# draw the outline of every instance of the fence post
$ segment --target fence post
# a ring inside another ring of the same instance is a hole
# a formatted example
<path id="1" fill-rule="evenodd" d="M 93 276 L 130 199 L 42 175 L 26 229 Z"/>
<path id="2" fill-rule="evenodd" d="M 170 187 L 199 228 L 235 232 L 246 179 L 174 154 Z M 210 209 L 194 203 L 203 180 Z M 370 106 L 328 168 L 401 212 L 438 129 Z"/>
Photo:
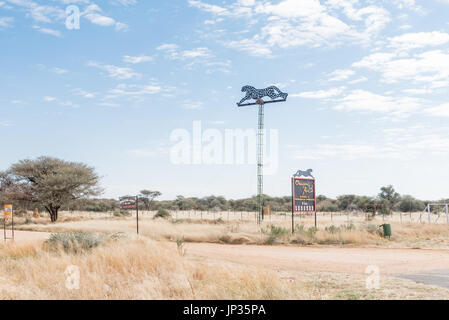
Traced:
<path id="1" fill-rule="evenodd" d="M 446 224 L 449 224 L 449 204 L 446 203 Z"/>
<path id="2" fill-rule="evenodd" d="M 428 208 L 428 223 L 430 224 L 431 223 L 431 219 L 430 215 L 431 207 L 429 203 Z"/>

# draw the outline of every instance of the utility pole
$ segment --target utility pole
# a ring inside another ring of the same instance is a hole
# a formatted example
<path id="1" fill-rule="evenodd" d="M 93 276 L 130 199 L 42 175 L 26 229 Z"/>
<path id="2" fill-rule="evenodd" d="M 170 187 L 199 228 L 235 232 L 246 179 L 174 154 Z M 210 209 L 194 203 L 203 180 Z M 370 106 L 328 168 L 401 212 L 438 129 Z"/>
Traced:
<path id="1" fill-rule="evenodd" d="M 257 168 L 257 191 L 258 213 L 256 219 L 257 223 L 260 225 L 263 219 L 264 212 L 263 185 L 263 174 L 264 138 L 264 105 L 270 103 L 285 102 L 289 94 L 283 92 L 274 86 L 263 89 L 257 89 L 251 86 L 244 86 L 241 91 L 246 92 L 246 96 L 236 105 L 240 107 L 259 105 L 258 116 L 257 150 L 257 157 L 258 161 Z M 254 102 L 243 104 L 244 102 L 252 99 L 257 101 Z M 272 100 L 265 101 L 261 98 L 268 97 Z"/>
<path id="2" fill-rule="evenodd" d="M 264 102 L 261 98 L 256 102 L 259 104 L 258 123 L 258 153 L 258 163 L 257 168 L 258 168 L 257 172 L 258 180 L 258 224 L 261 224 L 261 221 L 265 218 L 263 217 L 264 211 L 263 213 L 264 208 L 263 193 L 263 160 L 264 152 L 263 148 L 264 148 L 263 142 L 264 134 Z"/>
<path id="3" fill-rule="evenodd" d="M 137 234 L 139 234 L 139 196 L 136 196 L 136 222 Z"/>

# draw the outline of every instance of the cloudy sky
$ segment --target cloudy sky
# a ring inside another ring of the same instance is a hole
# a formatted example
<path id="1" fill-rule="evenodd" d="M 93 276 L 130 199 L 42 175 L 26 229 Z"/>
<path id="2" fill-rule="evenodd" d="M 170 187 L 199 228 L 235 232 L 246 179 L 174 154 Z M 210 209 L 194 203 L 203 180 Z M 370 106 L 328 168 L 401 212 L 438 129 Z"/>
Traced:
<path id="1" fill-rule="evenodd" d="M 97 169 L 108 197 L 134 193 L 143 188 L 160 190 L 167 200 L 181 194 L 188 196 L 224 195 L 229 198 L 247 197 L 256 194 L 256 167 L 252 164 L 193 164 L 175 165 L 169 156 L 174 143 L 170 138 L 176 130 L 183 129 L 193 133 L 196 121 L 201 121 L 202 130 L 212 129 L 223 134 L 230 129 L 255 129 L 257 125 L 257 108 L 237 108 L 235 103 L 242 98 L 241 87 L 247 84 L 260 88 L 275 84 L 290 95 L 287 102 L 265 106 L 265 126 L 278 132 L 278 170 L 265 178 L 265 192 L 272 195 L 289 195 L 290 177 L 296 170 L 313 168 L 319 193 L 331 196 L 350 193 L 376 195 L 381 186 L 391 184 L 402 194 L 409 194 L 424 199 L 449 198 L 449 0 L 236 0 L 232 1 L 192 0 L 151 1 L 135 0 L 47 0 L 0 0 L 0 127 L 1 147 L 0 168 L 4 169 L 19 159 L 48 155 L 88 163 Z M 74 9 L 80 13 L 79 29 L 70 24 Z"/>

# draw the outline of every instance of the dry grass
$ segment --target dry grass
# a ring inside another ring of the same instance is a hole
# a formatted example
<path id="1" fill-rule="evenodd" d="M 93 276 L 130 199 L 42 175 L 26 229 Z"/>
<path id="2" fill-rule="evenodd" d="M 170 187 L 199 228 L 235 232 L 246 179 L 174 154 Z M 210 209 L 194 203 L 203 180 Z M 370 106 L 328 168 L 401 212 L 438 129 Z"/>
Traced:
<path id="1" fill-rule="evenodd" d="M 281 299 L 285 297 L 298 297 L 300 291 L 298 287 L 286 285 L 275 273 L 245 268 L 234 270 L 226 267 L 188 261 L 178 253 L 173 246 L 142 238 L 136 238 L 117 241 L 81 254 L 48 251 L 37 245 L 4 245 L 0 247 L 0 271 L 3 276 L 0 282 L 0 299 Z M 68 290 L 65 285 L 66 278 L 65 271 L 71 264 L 80 268 L 80 290 Z"/>
<path id="2" fill-rule="evenodd" d="M 296 244 L 307 245 L 311 244 L 334 245 L 360 245 L 398 247 L 427 248 L 449 248 L 449 226 L 445 224 L 403 223 L 397 222 L 397 216 L 386 222 L 392 224 L 393 234 L 392 239 L 384 239 L 379 231 L 378 225 L 384 223 L 383 218 L 372 221 L 366 221 L 357 216 L 338 214 L 321 214 L 318 220 L 318 230 L 312 233 L 314 220 L 312 216 L 308 216 L 296 219 L 296 234 L 291 235 L 291 221 L 281 217 L 266 219 L 261 228 L 252 221 L 241 221 L 237 219 L 232 219 L 233 215 L 227 220 L 226 212 L 214 214 L 215 220 L 194 218 L 199 214 L 176 213 L 180 216 L 186 216 L 191 218 L 166 220 L 162 219 L 153 219 L 151 213 L 144 214 L 140 219 L 140 228 L 141 234 L 156 240 L 164 240 L 175 241 L 183 236 L 186 242 L 203 242 L 241 244 Z M 21 230 L 51 232 L 85 231 L 110 233 L 121 232 L 131 234 L 135 233 L 136 223 L 134 217 L 108 218 L 93 215 L 88 218 L 79 218 L 85 215 L 80 213 L 73 217 L 66 213 L 63 220 L 55 224 L 42 223 L 41 219 L 29 224 L 18 225 L 17 228 Z M 274 234 L 269 230 L 272 224 L 284 231 L 279 234 Z M 417 220 L 418 215 L 412 217 Z"/>
<path id="3" fill-rule="evenodd" d="M 444 289 L 415 284 L 409 281 L 389 278 L 382 279 L 380 290 L 369 291 L 365 289 L 364 277 L 355 275 L 317 273 L 297 274 L 264 270 L 233 264 L 218 264 L 201 262 L 180 255 L 173 244 L 162 243 L 147 239 L 134 237 L 107 242 L 101 246 L 78 254 L 62 251 L 48 251 L 38 244 L 18 244 L 0 245 L 0 299 L 263 299 L 404 299 L 449 298 L 449 291 Z M 79 267 L 80 273 L 80 290 L 69 290 L 66 286 L 66 268 L 72 265 Z"/>

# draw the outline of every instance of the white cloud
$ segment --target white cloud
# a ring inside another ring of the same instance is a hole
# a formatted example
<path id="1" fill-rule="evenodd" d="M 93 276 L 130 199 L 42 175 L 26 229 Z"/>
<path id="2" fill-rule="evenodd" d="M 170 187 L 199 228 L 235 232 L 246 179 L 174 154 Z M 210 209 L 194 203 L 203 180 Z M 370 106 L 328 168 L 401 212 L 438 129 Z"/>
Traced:
<path id="1" fill-rule="evenodd" d="M 178 49 L 179 47 L 178 45 L 174 44 L 163 44 L 159 46 L 155 49 L 162 51 L 173 51 Z"/>
<path id="2" fill-rule="evenodd" d="M 10 17 L 0 17 L 0 29 L 5 28 L 11 27 L 12 25 L 13 20 L 14 22 L 14 18 Z"/>
<path id="3" fill-rule="evenodd" d="M 199 48 L 198 48 L 191 50 L 186 50 L 182 52 L 181 51 L 180 57 L 181 59 L 185 59 L 204 58 L 208 58 L 212 57 L 211 51 L 207 48 L 203 47 Z"/>
<path id="4" fill-rule="evenodd" d="M 200 1 L 192 0 L 188 0 L 189 5 L 203 10 L 217 15 L 229 15 L 229 11 L 226 9 L 222 7 L 215 5 L 211 5 Z"/>
<path id="5" fill-rule="evenodd" d="M 225 42 L 225 45 L 231 48 L 241 51 L 246 52 L 251 55 L 256 56 L 264 57 L 266 58 L 270 58 L 274 55 L 272 55 L 272 50 L 264 44 L 262 43 L 258 43 L 256 39 L 244 39 L 240 40 L 235 40 L 227 42 Z"/>
<path id="6" fill-rule="evenodd" d="M 68 70 L 62 68 L 56 67 L 55 67 L 50 70 L 53 72 L 59 74 L 64 74 L 68 73 Z"/>
<path id="7" fill-rule="evenodd" d="M 423 112 L 429 115 L 440 117 L 449 117 L 449 103 L 447 103 L 434 107 L 428 108 Z"/>
<path id="8" fill-rule="evenodd" d="M 296 97 L 314 99 L 325 99 L 341 95 L 344 91 L 346 87 L 341 87 L 339 88 L 333 88 L 326 90 L 313 91 L 303 92 L 296 94 L 292 94 L 289 96 L 293 97 Z"/>
<path id="9" fill-rule="evenodd" d="M 160 93 L 164 91 L 162 87 L 156 84 L 141 85 L 129 84 L 119 84 L 113 89 L 109 91 L 109 98 L 115 98 L 121 96 L 133 96 L 150 95 Z"/>
<path id="10" fill-rule="evenodd" d="M 355 160 L 364 159 L 407 159 L 416 158 L 423 155 L 442 155 L 447 156 L 449 153 L 449 139 L 447 136 L 447 132 L 429 133 L 429 128 L 422 126 L 410 126 L 412 127 L 390 128 L 376 131 L 376 136 L 374 140 L 370 139 L 345 142 L 344 143 L 320 144 L 314 147 L 308 148 L 301 147 L 301 149 L 293 153 L 293 157 L 297 159 L 312 159 L 316 160 L 325 159 L 327 160 L 332 159 Z"/>
<path id="11" fill-rule="evenodd" d="M 164 51 L 168 54 L 165 56 L 170 59 L 177 60 L 183 60 L 200 58 L 205 59 L 212 58 L 213 56 L 212 52 L 206 47 L 201 47 L 188 50 L 179 50 L 179 46 L 175 44 L 164 44 L 156 48 L 160 51 Z"/>
<path id="12" fill-rule="evenodd" d="M 203 103 L 201 102 L 190 102 L 192 103 L 187 103 L 183 104 L 183 108 L 189 110 L 198 110 L 203 108 Z"/>
<path id="13" fill-rule="evenodd" d="M 348 69 L 338 69 L 329 74 L 329 81 L 342 81 L 347 79 L 356 73 L 352 70 Z"/>
<path id="14" fill-rule="evenodd" d="M 34 25 L 33 28 L 42 33 L 50 35 L 57 37 L 61 37 L 61 33 L 60 31 L 48 28 L 46 28 Z"/>
<path id="15" fill-rule="evenodd" d="M 439 88 L 449 86 L 449 54 L 441 50 L 435 50 L 417 54 L 411 57 L 402 57 L 395 53 L 376 53 L 368 56 L 353 64 L 354 67 L 361 68 L 367 68 L 381 73 L 383 81 L 387 83 L 395 83 L 401 81 L 409 81 L 417 83 L 425 83 L 431 88 Z"/>
<path id="16" fill-rule="evenodd" d="M 88 66 L 94 67 L 98 68 L 107 72 L 109 77 L 120 80 L 130 79 L 134 78 L 138 78 L 142 75 L 138 73 L 133 70 L 134 69 L 124 67 L 120 67 L 112 65 L 105 65 L 92 61 L 88 63 Z"/>
<path id="17" fill-rule="evenodd" d="M 124 23 L 118 22 L 114 19 L 103 14 L 102 9 L 98 5 L 94 4 L 90 4 L 81 15 L 92 23 L 101 26 L 105 27 L 114 26 L 116 31 L 127 31 L 129 27 Z"/>
<path id="18" fill-rule="evenodd" d="M 50 96 L 46 96 L 45 95 L 44 100 L 48 102 L 52 102 L 58 100 L 54 97 Z"/>
<path id="19" fill-rule="evenodd" d="M 444 32 L 439 32 L 435 31 L 433 32 L 429 32 L 409 33 L 394 37 L 389 38 L 390 46 L 397 49 L 402 50 L 408 51 L 412 49 L 428 47 L 429 46 L 439 46 L 445 44 L 449 42 L 449 34 Z"/>
<path id="20" fill-rule="evenodd" d="M 14 123 L 11 121 L 0 121 L 0 127 L 9 127 L 14 126 Z"/>
<path id="21" fill-rule="evenodd" d="M 23 8 L 27 11 L 27 17 L 31 17 L 35 22 L 48 23 L 52 23 L 56 21 L 61 21 L 65 19 L 65 10 L 55 6 L 41 5 L 36 2 L 28 0 L 8 0 L 9 3 Z"/>
<path id="22" fill-rule="evenodd" d="M 378 113 L 388 114 L 393 117 L 400 117 L 409 116 L 411 113 L 419 111 L 422 107 L 423 102 L 421 99 L 406 97 L 395 97 L 376 94 L 363 90 L 354 90 L 339 100 L 338 104 L 332 109 L 349 112 L 355 111 L 359 112 Z"/>
<path id="23" fill-rule="evenodd" d="M 97 105 L 105 107 L 109 107 L 114 108 L 121 106 L 119 104 L 107 102 L 101 102 L 97 104 Z"/>
<path id="24" fill-rule="evenodd" d="M 136 64 L 146 62 L 150 62 L 154 60 L 153 57 L 149 56 L 142 55 L 138 56 L 132 56 L 126 55 L 123 57 L 123 61 L 126 63 Z"/>
<path id="25" fill-rule="evenodd" d="M 387 24 L 390 20 L 390 15 L 388 11 L 380 7 L 372 5 L 362 7 L 358 1 L 329 0 L 323 3 L 318 0 L 283 0 L 274 4 L 268 1 L 237 1 L 230 5 L 218 6 L 199 1 L 189 0 L 190 5 L 216 16 L 230 18 L 240 17 L 239 14 L 244 14 L 250 17 L 247 24 L 254 25 L 259 19 L 264 21 L 263 26 L 252 36 L 239 39 L 226 40 L 222 41 L 225 45 L 250 54 L 269 58 L 273 56 L 272 52 L 274 47 L 287 48 L 306 45 L 311 47 L 326 46 L 336 46 L 346 42 L 359 42 L 370 43 Z M 348 22 L 341 19 L 342 13 L 347 17 Z M 215 20 L 209 20 L 208 24 L 213 24 Z"/>
<path id="26" fill-rule="evenodd" d="M 88 92 L 84 90 L 77 88 L 75 89 L 74 90 L 75 94 L 79 95 L 85 98 L 90 99 L 94 98 L 97 95 L 94 93 Z"/>
<path id="27" fill-rule="evenodd" d="M 322 144 L 310 149 L 304 149 L 293 154 L 294 159 L 310 159 L 314 160 L 327 159 L 334 159 L 355 160 L 363 158 L 373 158 L 377 159 L 390 158 L 400 158 L 401 155 L 399 151 L 389 147 L 383 147 L 373 144 L 351 143 L 347 144 Z"/>

